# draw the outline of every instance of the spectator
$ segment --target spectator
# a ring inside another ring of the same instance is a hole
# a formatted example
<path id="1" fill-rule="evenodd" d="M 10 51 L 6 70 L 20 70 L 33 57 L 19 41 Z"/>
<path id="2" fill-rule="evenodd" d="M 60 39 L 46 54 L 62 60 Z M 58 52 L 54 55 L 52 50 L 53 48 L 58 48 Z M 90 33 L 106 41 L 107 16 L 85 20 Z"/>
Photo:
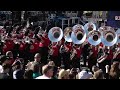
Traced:
<path id="1" fill-rule="evenodd" d="M 78 74 L 78 79 L 88 79 L 92 78 L 92 73 L 90 72 L 85 71 L 87 70 L 83 70 L 79 73 Z"/>
<path id="2" fill-rule="evenodd" d="M 41 55 L 38 53 L 36 53 L 34 57 L 34 61 L 30 62 L 27 63 L 26 68 L 28 70 L 33 70 L 33 68 L 35 64 L 39 65 L 40 73 L 42 73 L 42 72 L 41 68 L 42 70 L 42 65 L 40 61 L 41 61 Z"/>
<path id="3" fill-rule="evenodd" d="M 33 79 L 33 71 L 31 70 L 26 70 L 24 74 L 24 79 Z"/>
<path id="4" fill-rule="evenodd" d="M 41 75 L 40 70 L 40 68 L 38 64 L 34 64 L 33 67 L 33 78 L 35 78 Z"/>
<path id="5" fill-rule="evenodd" d="M 0 79 L 10 79 L 10 75 L 9 74 L 10 68 L 9 64 L 4 63 L 2 66 L 3 68 L 3 70 L 0 74 Z"/>
<path id="6" fill-rule="evenodd" d="M 58 67 L 54 65 L 56 64 L 52 61 L 50 61 L 49 60 L 48 65 L 53 66 L 53 74 L 52 79 L 57 79 L 57 75 Z"/>
<path id="7" fill-rule="evenodd" d="M 11 66 L 12 65 L 14 61 L 13 56 L 13 55 L 12 51 L 8 51 L 7 50 L 6 55 L 8 59 L 7 62 L 8 60 L 7 64 L 8 62 Z"/>
<path id="8" fill-rule="evenodd" d="M 93 75 L 97 70 L 99 70 L 99 67 L 98 67 L 94 65 L 92 68 Z"/>
<path id="9" fill-rule="evenodd" d="M 119 62 L 116 61 L 112 63 L 114 64 L 111 65 L 111 68 L 109 74 L 110 77 L 108 78 L 113 79 L 119 79 L 120 75 Z"/>
<path id="10" fill-rule="evenodd" d="M 58 79 L 69 79 L 69 74 L 65 69 L 61 69 L 58 76 Z"/>
<path id="11" fill-rule="evenodd" d="M 0 58 L 0 73 L 4 72 L 3 71 L 3 69 L 2 65 L 6 60 L 6 56 L 5 55 L 1 55 Z"/>
<path id="12" fill-rule="evenodd" d="M 93 76 L 93 79 L 104 79 L 104 75 L 102 70 L 101 69 L 97 71 L 96 71 Z"/>
<path id="13" fill-rule="evenodd" d="M 21 61 L 18 60 L 14 62 L 12 66 L 16 68 L 13 68 L 16 70 L 13 70 L 13 79 L 23 79 L 24 71 L 22 69 L 21 65 Z"/>
<path id="14" fill-rule="evenodd" d="M 73 73 L 69 73 L 69 79 L 76 79 Z"/>
<path id="15" fill-rule="evenodd" d="M 53 75 L 53 66 L 45 65 L 42 67 L 42 71 L 43 75 L 36 78 L 37 79 L 51 79 Z"/>

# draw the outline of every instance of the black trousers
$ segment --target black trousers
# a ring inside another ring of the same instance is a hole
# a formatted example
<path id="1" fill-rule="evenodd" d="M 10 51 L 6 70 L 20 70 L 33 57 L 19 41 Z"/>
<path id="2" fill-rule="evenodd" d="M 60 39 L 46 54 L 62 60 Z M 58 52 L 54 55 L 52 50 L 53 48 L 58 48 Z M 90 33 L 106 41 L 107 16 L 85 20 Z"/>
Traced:
<path id="1" fill-rule="evenodd" d="M 84 55 L 83 53 L 83 58 L 84 66 L 86 66 L 87 59 L 87 55 Z"/>
<path id="2" fill-rule="evenodd" d="M 97 60 L 97 58 L 90 57 L 88 60 L 88 67 L 92 73 L 92 68 L 95 64 L 96 66 Z"/>
<path id="3" fill-rule="evenodd" d="M 41 60 L 41 61 L 43 64 L 47 64 L 48 62 L 47 63 L 48 55 L 48 47 L 44 47 L 40 48 Z"/>
<path id="4" fill-rule="evenodd" d="M 80 58 L 74 57 L 71 61 L 71 65 L 72 67 L 70 68 L 80 68 Z"/>
<path id="5" fill-rule="evenodd" d="M 65 69 L 69 69 L 70 67 L 70 53 L 68 52 L 69 53 L 66 52 L 64 53 L 60 56 L 64 59 L 62 60 L 65 67 Z"/>

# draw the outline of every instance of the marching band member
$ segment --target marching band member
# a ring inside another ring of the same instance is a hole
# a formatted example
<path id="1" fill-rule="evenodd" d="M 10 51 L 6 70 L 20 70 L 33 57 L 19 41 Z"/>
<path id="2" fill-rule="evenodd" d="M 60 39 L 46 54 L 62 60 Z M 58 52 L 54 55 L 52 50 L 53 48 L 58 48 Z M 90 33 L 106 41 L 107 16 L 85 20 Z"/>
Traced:
<path id="1" fill-rule="evenodd" d="M 4 54 L 8 51 L 12 51 L 14 46 L 14 42 L 9 38 L 11 37 L 9 37 L 5 40 L 3 48 L 3 52 Z"/>
<path id="2" fill-rule="evenodd" d="M 42 40 L 43 48 L 43 53 L 42 51 L 43 55 L 42 53 L 42 60 L 44 61 L 41 61 L 45 64 L 47 64 L 48 54 L 48 46 L 50 45 L 50 41 L 48 37 L 48 35 L 45 31 L 44 33 L 41 37 L 40 39 Z"/>
<path id="3" fill-rule="evenodd" d="M 62 60 L 65 67 L 65 69 L 69 69 L 70 67 L 70 55 L 72 48 L 72 44 L 67 42 L 65 42 L 63 46 L 64 51 L 63 52 L 62 56 L 63 60 Z"/>
<path id="4" fill-rule="evenodd" d="M 76 47 L 76 53 L 77 51 L 76 58 L 76 68 L 80 68 L 80 61 L 82 54 L 82 45 L 79 46 L 78 44 Z"/>
<path id="5" fill-rule="evenodd" d="M 120 63 L 120 46 L 117 46 L 116 50 L 115 48 L 115 52 L 113 56 L 113 61 L 119 61 Z"/>
<path id="6" fill-rule="evenodd" d="M 92 67 L 97 64 L 98 51 L 98 50 L 97 46 L 93 46 L 92 44 L 91 48 L 90 53 L 88 57 L 88 66 L 92 72 Z"/>
<path id="7" fill-rule="evenodd" d="M 30 38 L 30 48 L 29 52 L 31 55 L 31 60 L 35 59 L 33 58 L 36 52 L 37 54 L 39 51 L 39 41 L 35 38 Z"/>
<path id="8" fill-rule="evenodd" d="M 72 47 L 72 49 L 70 57 L 70 61 L 71 59 L 70 64 L 70 68 L 74 68 L 73 67 L 75 68 L 76 66 L 76 60 L 77 62 L 76 57 L 77 53 L 75 45 Z"/>
<path id="9" fill-rule="evenodd" d="M 24 58 L 25 56 L 25 50 L 26 44 L 22 39 L 20 42 L 19 52 L 20 58 Z"/>
<path id="10" fill-rule="evenodd" d="M 89 55 L 90 50 L 90 46 L 88 42 L 87 41 L 83 43 L 83 54 L 82 52 L 83 56 L 84 66 L 86 66 L 87 58 Z"/>
<path id="11" fill-rule="evenodd" d="M 111 49 L 109 48 L 111 47 L 107 47 L 103 49 L 103 53 L 105 53 L 99 58 L 98 59 L 99 66 L 103 71 L 105 74 L 105 66 L 107 65 L 111 66 L 111 61 L 113 58 L 113 54 Z"/>
<path id="12" fill-rule="evenodd" d="M 54 61 L 54 62 L 56 66 L 60 66 L 61 64 L 61 60 L 60 62 L 58 58 L 59 52 L 59 48 L 56 42 L 53 42 L 51 48 L 51 52 L 52 50 L 51 55 L 51 60 Z"/>

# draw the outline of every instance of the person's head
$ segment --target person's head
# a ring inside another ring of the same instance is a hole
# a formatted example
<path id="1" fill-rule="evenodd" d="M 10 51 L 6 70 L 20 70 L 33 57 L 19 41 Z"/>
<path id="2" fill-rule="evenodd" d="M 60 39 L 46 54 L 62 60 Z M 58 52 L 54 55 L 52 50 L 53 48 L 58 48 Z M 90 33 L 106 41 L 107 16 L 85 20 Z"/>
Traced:
<path id="1" fill-rule="evenodd" d="M 12 51 L 7 51 L 6 54 L 7 57 L 12 58 L 13 58 L 13 54 Z"/>
<path id="2" fill-rule="evenodd" d="M 2 64 L 3 70 L 4 73 L 9 73 L 10 69 L 10 65 L 5 63 Z"/>
<path id="3" fill-rule="evenodd" d="M 53 66 L 48 65 L 44 65 L 42 68 L 42 72 L 44 76 L 45 75 L 48 77 L 52 77 L 53 75 Z"/>
<path id="4" fill-rule="evenodd" d="M 72 68 L 70 72 L 70 73 L 74 74 L 75 77 L 78 73 L 78 69 L 76 68 Z"/>
<path id="5" fill-rule="evenodd" d="M 26 71 L 25 71 L 24 75 L 24 79 L 33 79 L 33 71 L 32 70 L 28 70 Z"/>
<path id="6" fill-rule="evenodd" d="M 38 62 L 40 62 L 41 58 L 41 55 L 38 53 L 36 53 L 34 57 L 34 60 Z"/>
<path id="7" fill-rule="evenodd" d="M 75 79 L 75 75 L 73 73 L 69 73 L 69 79 Z"/>
<path id="8" fill-rule="evenodd" d="M 111 65 L 111 67 L 109 75 L 113 78 L 117 78 L 119 74 L 120 70 L 119 67 L 119 62 L 116 61 L 112 63 L 114 64 Z"/>
<path id="9" fill-rule="evenodd" d="M 99 67 L 98 67 L 94 65 L 92 68 L 92 72 L 95 73 L 98 69 L 99 71 Z"/>
<path id="10" fill-rule="evenodd" d="M 48 65 L 55 66 L 55 65 L 54 61 L 50 61 L 49 60 Z"/>
<path id="11" fill-rule="evenodd" d="M 69 73 L 70 73 L 70 69 L 65 70 Z"/>
<path id="12" fill-rule="evenodd" d="M 94 73 L 93 78 L 94 79 L 104 79 L 104 75 L 102 70 L 100 70 L 102 69 L 98 70 Z"/>
<path id="13" fill-rule="evenodd" d="M 1 55 L 0 58 L 0 64 L 4 63 L 6 59 L 6 56 L 5 55 Z"/>
<path id="14" fill-rule="evenodd" d="M 57 66 L 53 66 L 53 77 L 56 77 L 58 74 L 58 67 Z"/>
<path id="15" fill-rule="evenodd" d="M 93 77 L 91 76 L 93 76 L 91 72 L 87 72 L 86 70 L 82 70 L 79 74 L 78 72 L 78 79 L 89 79 Z"/>
<path id="16" fill-rule="evenodd" d="M 69 74 L 65 69 L 61 69 L 59 72 L 58 77 L 58 79 L 69 79 Z"/>
<path id="17" fill-rule="evenodd" d="M 115 70 L 119 69 L 119 67 L 120 63 L 118 61 L 114 61 L 112 65 L 111 66 L 111 67 L 117 69 Z"/>

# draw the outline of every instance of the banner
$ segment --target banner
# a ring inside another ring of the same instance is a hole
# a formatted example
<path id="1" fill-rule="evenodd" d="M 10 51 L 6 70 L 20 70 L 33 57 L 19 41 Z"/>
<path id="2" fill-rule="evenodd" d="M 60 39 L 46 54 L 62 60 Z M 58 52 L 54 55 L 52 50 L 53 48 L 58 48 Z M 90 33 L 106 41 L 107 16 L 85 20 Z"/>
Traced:
<path id="1" fill-rule="evenodd" d="M 120 28 L 120 11 L 108 11 L 107 20 L 107 25 L 115 28 Z"/>

